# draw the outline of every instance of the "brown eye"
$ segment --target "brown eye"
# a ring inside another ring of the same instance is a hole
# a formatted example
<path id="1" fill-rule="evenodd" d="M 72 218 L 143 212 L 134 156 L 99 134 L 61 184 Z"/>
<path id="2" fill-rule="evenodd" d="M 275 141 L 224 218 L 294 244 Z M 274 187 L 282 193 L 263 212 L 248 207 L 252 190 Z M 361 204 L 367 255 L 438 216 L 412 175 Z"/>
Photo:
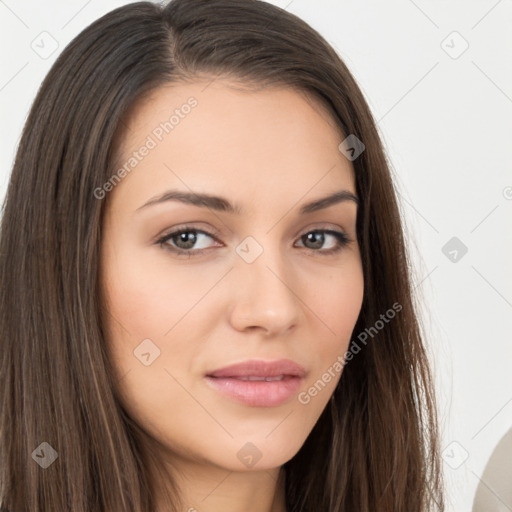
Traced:
<path id="1" fill-rule="evenodd" d="M 209 238 L 215 240 L 213 235 L 205 231 L 192 228 L 182 228 L 166 235 L 158 240 L 157 244 L 164 246 L 164 244 L 166 249 L 179 254 L 187 254 L 191 255 L 204 249 L 210 248 L 206 246 L 208 242 L 205 239 Z M 195 245 L 199 243 L 203 246 L 198 247 Z"/>
<path id="2" fill-rule="evenodd" d="M 176 246 L 181 249 L 192 249 L 197 242 L 198 237 L 196 232 L 187 231 L 185 232 L 181 232 L 178 234 L 174 235 L 170 238 Z"/>
<path id="3" fill-rule="evenodd" d="M 314 252 L 318 252 L 322 254 L 329 254 L 337 252 L 347 245 L 350 241 L 348 237 L 344 233 L 332 230 L 313 230 L 301 236 L 301 241 L 306 248 Z M 329 247 L 322 249 L 327 240 L 329 243 Z"/>

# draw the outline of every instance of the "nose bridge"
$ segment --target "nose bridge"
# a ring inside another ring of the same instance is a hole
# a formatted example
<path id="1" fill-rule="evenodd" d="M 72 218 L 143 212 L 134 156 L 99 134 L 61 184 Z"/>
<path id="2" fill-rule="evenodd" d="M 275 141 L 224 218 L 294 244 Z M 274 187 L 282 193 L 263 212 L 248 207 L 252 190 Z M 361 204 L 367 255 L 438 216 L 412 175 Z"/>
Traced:
<path id="1" fill-rule="evenodd" d="M 300 311 L 300 303 L 291 286 L 291 267 L 287 265 L 286 258 L 278 242 L 270 242 L 271 237 L 259 237 L 261 242 L 249 235 L 236 248 L 237 256 L 235 266 L 234 278 L 238 288 L 236 295 L 237 299 L 233 309 L 232 323 L 240 329 L 259 326 L 269 331 L 275 331 L 286 330 L 297 322 Z"/>

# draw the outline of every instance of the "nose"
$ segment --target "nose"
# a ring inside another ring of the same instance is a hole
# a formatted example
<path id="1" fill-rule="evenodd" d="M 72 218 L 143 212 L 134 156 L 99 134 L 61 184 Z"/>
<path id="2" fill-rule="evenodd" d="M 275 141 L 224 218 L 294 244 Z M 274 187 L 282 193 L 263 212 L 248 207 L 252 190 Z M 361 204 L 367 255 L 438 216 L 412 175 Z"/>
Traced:
<path id="1" fill-rule="evenodd" d="M 262 254 L 252 263 L 248 263 L 242 258 L 237 258 L 231 278 L 235 288 L 230 309 L 230 324 L 239 331 L 260 330 L 264 331 L 267 336 L 280 336 L 284 335 L 298 324 L 302 311 L 301 306 L 302 302 L 293 288 L 294 279 L 291 269 L 278 249 L 271 252 L 269 248 L 265 248 Z"/>

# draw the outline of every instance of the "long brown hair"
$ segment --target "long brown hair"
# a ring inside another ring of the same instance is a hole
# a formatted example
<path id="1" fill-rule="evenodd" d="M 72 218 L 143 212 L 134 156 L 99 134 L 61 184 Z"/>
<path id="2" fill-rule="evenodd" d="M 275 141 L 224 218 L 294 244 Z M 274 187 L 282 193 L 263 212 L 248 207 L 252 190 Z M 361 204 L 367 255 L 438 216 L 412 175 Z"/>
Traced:
<path id="1" fill-rule="evenodd" d="M 154 480 L 150 478 L 151 439 L 126 413 L 117 399 L 115 374 L 106 350 L 98 274 L 102 215 L 105 203 L 93 193 L 113 175 L 114 142 L 125 115 L 140 96 L 164 84 L 206 76 L 226 76 L 253 87 L 283 85 L 308 93 L 329 110 L 342 132 L 362 140 L 366 149 L 353 162 L 359 205 L 357 231 L 364 273 L 364 299 L 350 348 L 356 355 L 347 362 L 334 395 L 299 452 L 284 465 L 287 510 L 294 512 L 422 512 L 443 508 L 436 413 L 432 380 L 411 285 L 410 265 L 391 174 L 373 117 L 352 75 L 337 54 L 319 34 L 296 16 L 260 0 L 173 0 L 165 7 L 143 1 L 113 10 L 89 26 L 65 48 L 43 82 L 32 107 L 20 141 L 4 204 L 0 248 L 0 415 L 0 503 L 11 512 L 71 511 L 76 512 L 149 512 L 154 510 Z M 33 458 L 49 448 L 46 443 L 57 452 L 58 460 L 44 469 Z M 377 329 L 381 316 L 394 307 L 396 317 Z"/>

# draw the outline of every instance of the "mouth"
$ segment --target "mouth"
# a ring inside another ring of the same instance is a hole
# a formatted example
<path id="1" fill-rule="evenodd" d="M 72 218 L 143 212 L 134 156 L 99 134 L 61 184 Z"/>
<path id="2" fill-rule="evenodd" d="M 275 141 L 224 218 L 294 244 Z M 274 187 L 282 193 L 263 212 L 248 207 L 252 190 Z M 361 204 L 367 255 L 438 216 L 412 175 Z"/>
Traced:
<path id="1" fill-rule="evenodd" d="M 282 380 L 292 376 L 284 375 L 279 375 L 281 376 L 271 377 L 260 377 L 256 376 L 238 377 L 226 377 L 228 378 L 232 378 L 243 381 L 264 381 L 269 382 Z M 220 378 L 218 377 L 212 377 L 215 378 Z"/>
<path id="2" fill-rule="evenodd" d="M 297 393 L 303 382 L 306 372 L 303 367 L 290 360 L 284 360 L 269 362 L 253 360 L 234 365 L 211 372 L 205 376 L 206 382 L 213 388 L 227 398 L 251 407 L 275 407 L 288 401 Z"/>

